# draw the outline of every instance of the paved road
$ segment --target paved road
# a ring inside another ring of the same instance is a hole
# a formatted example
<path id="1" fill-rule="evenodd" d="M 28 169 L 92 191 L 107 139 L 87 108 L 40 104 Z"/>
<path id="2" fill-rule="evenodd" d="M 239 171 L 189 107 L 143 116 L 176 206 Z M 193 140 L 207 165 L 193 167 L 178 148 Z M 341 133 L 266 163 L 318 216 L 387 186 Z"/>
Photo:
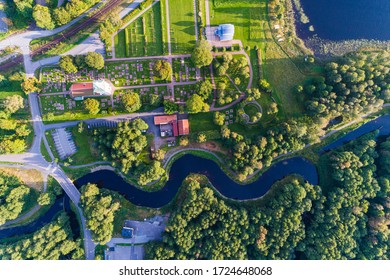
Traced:
<path id="1" fill-rule="evenodd" d="M 8 30 L 8 26 L 5 20 L 6 19 L 6 15 L 4 11 L 0 9 L 0 33 L 3 32 L 7 32 Z M 4 0 L 0 0 L 0 5 L 1 5 L 5 2 Z"/>
<path id="2" fill-rule="evenodd" d="M 4 49 L 8 46 L 17 46 L 19 47 L 24 58 L 24 64 L 27 77 L 32 77 L 36 68 L 33 67 L 37 64 L 33 64 L 30 54 L 30 42 L 35 39 L 49 36 L 54 35 L 63 31 L 69 27 L 76 23 L 82 19 L 90 12 L 96 9 L 98 5 L 96 5 L 90 9 L 86 12 L 71 21 L 67 24 L 55 29 L 51 30 L 37 30 L 24 32 L 9 36 L 0 42 L 0 50 Z"/>

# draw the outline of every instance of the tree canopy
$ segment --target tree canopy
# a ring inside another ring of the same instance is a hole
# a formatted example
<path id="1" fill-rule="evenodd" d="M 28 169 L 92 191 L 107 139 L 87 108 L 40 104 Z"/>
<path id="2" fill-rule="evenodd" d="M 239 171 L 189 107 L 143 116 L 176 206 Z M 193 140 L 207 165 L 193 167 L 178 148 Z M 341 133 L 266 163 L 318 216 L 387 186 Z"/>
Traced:
<path id="1" fill-rule="evenodd" d="M 88 67 L 99 70 L 103 68 L 104 66 L 105 65 L 103 56 L 99 53 L 93 52 L 89 52 L 85 57 L 85 62 Z"/>
<path id="2" fill-rule="evenodd" d="M 81 195 L 80 200 L 86 220 L 87 226 L 92 232 L 93 236 L 93 240 L 101 244 L 105 244 L 112 238 L 113 230 L 113 224 L 115 216 L 115 212 L 120 208 L 120 203 L 114 200 L 112 196 L 101 191 L 96 185 L 92 184 L 87 184 L 81 188 Z"/>
<path id="3" fill-rule="evenodd" d="M 127 92 L 126 92 L 121 96 L 121 100 L 124 107 L 127 112 L 134 112 L 140 109 L 142 105 L 141 100 L 138 93 L 131 91 Z"/>
<path id="4" fill-rule="evenodd" d="M 171 80 L 172 73 L 172 69 L 171 65 L 168 61 L 164 60 L 158 60 L 154 63 L 153 67 L 153 71 L 156 76 L 163 80 Z"/>
<path id="5" fill-rule="evenodd" d="M 210 44 L 207 40 L 201 40 L 197 42 L 196 46 L 193 51 L 191 57 L 196 67 L 201 68 L 201 67 L 210 65 L 213 59 L 212 50 L 212 48 Z"/>

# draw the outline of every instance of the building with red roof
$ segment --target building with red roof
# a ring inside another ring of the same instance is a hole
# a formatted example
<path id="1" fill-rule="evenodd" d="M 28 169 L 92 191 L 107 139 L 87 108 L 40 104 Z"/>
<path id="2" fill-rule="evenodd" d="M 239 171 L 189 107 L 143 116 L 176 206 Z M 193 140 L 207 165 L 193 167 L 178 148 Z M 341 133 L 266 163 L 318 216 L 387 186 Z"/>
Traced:
<path id="1" fill-rule="evenodd" d="M 181 135 L 188 135 L 190 132 L 189 126 L 189 122 L 188 119 L 183 119 L 178 121 L 178 134 Z"/>
<path id="2" fill-rule="evenodd" d="M 165 137 L 174 136 L 174 137 L 182 135 L 188 135 L 190 131 L 189 127 L 189 123 L 188 119 L 183 119 L 177 120 L 177 115 L 164 115 L 160 116 L 155 116 L 154 119 L 154 124 L 158 126 L 160 126 L 160 133 L 162 137 Z"/>

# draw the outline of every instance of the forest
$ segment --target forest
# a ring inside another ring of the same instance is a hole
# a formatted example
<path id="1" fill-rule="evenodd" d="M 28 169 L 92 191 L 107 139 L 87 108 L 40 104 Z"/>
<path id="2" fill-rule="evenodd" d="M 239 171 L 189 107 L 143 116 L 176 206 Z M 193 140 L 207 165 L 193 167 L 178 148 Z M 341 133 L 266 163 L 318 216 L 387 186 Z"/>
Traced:
<path id="1" fill-rule="evenodd" d="M 105 190 L 100 190 L 96 185 L 92 184 L 88 184 L 81 188 L 81 196 L 80 201 L 86 220 L 87 228 L 91 230 L 93 235 L 93 240 L 98 243 L 103 244 L 107 243 L 111 239 L 113 232 L 114 226 L 113 224 L 115 216 L 115 212 L 120 208 L 120 203 L 113 198 L 112 195 Z"/>
<path id="2" fill-rule="evenodd" d="M 0 225 L 4 224 L 6 221 L 15 219 L 23 212 L 27 210 L 31 207 L 37 203 L 38 193 L 37 191 L 26 186 L 16 177 L 5 173 L 0 170 Z"/>
<path id="3" fill-rule="evenodd" d="M 142 160 L 142 152 L 145 151 L 148 146 L 148 139 L 144 132 L 148 129 L 148 124 L 141 119 L 137 119 L 119 123 L 117 128 L 101 128 L 94 130 L 94 140 L 103 159 L 113 161 L 113 166 L 117 167 L 122 173 L 127 174 L 131 173 L 139 185 L 145 185 L 161 177 L 165 172 L 159 161 L 154 160 L 150 162 Z"/>
<path id="4" fill-rule="evenodd" d="M 48 260 L 71 259 L 84 259 L 84 254 L 83 245 L 81 240 L 74 240 L 70 226 L 69 219 L 66 213 L 62 212 L 56 219 L 31 235 L 23 238 L 16 241 L 8 242 L 7 241 L 0 244 L 0 259 L 5 260 Z"/>
<path id="5" fill-rule="evenodd" d="M 327 186 L 313 186 L 294 176 L 286 178 L 275 186 L 273 192 L 258 202 L 244 203 L 239 204 L 227 201 L 217 195 L 206 179 L 194 176 L 186 179 L 184 193 L 179 202 L 180 206 L 171 215 L 162 242 L 153 242 L 147 245 L 146 254 L 147 259 L 390 259 L 389 243 L 390 203 L 389 199 L 390 183 L 390 172 L 389 157 L 390 137 L 376 142 L 376 131 L 362 137 L 332 152 L 322 155 L 328 157 L 330 163 L 328 167 L 331 180 Z"/>

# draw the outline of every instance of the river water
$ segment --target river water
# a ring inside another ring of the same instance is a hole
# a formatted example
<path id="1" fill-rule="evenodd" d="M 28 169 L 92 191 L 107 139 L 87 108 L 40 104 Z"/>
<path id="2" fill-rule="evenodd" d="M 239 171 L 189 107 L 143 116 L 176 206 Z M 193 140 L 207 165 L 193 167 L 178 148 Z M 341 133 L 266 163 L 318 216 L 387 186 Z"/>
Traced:
<path id="1" fill-rule="evenodd" d="M 145 192 L 127 183 L 113 171 L 104 170 L 90 173 L 82 177 L 75 181 L 75 185 L 78 187 L 88 183 L 96 183 L 99 187 L 103 187 L 120 193 L 127 199 L 136 205 L 157 208 L 161 207 L 169 203 L 176 195 L 184 179 L 191 173 L 198 173 L 206 175 L 217 191 L 225 197 L 236 200 L 242 200 L 255 199 L 264 195 L 276 181 L 280 180 L 289 175 L 294 174 L 302 176 L 305 180 L 314 185 L 318 184 L 318 174 L 315 165 L 309 161 L 301 157 L 294 157 L 277 163 L 273 165 L 266 171 L 254 182 L 250 184 L 242 185 L 238 184 L 230 179 L 220 168 L 215 162 L 210 160 L 191 155 L 185 155 L 174 162 L 171 167 L 168 181 L 164 187 L 160 190 L 155 192 Z M 42 227 L 53 219 L 58 212 L 65 209 L 69 212 L 69 200 L 66 196 L 64 208 L 63 198 L 57 200 L 55 204 L 42 216 L 28 225 L 0 230 L 0 238 L 4 238 L 19 235 L 31 233 Z M 350 132 L 332 143 L 324 147 L 320 153 L 334 149 L 346 143 L 367 133 L 376 130 L 380 130 L 379 135 L 390 135 L 390 115 L 388 114 L 367 123 L 355 130 Z M 73 233 L 77 238 L 80 234 L 74 213 L 71 221 Z"/>

